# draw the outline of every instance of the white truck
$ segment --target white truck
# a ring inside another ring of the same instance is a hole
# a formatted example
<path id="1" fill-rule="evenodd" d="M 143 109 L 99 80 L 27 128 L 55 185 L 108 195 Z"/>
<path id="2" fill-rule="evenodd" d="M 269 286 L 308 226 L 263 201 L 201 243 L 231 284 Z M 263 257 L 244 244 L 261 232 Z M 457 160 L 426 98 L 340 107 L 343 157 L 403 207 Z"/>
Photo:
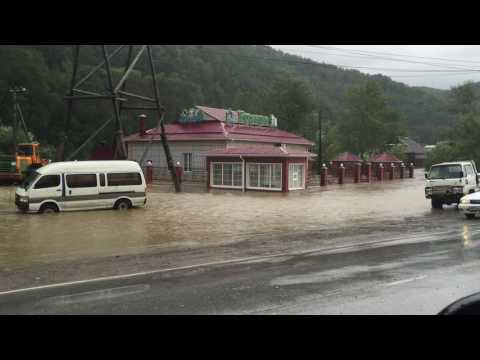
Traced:
<path id="1" fill-rule="evenodd" d="M 469 161 L 448 162 L 433 165 L 428 173 L 425 174 L 426 179 L 425 192 L 425 197 L 431 200 L 432 209 L 442 209 L 443 204 L 459 204 L 461 198 L 466 195 L 479 191 L 479 177 L 474 160 Z"/>

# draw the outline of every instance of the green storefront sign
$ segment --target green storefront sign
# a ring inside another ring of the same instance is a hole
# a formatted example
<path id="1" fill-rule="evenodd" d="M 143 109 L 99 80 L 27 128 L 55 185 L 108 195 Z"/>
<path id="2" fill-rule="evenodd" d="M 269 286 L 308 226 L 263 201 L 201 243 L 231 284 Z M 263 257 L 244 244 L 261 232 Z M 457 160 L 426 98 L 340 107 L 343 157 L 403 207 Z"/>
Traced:
<path id="1" fill-rule="evenodd" d="M 236 123 L 256 126 L 277 127 L 277 120 L 274 115 L 267 116 L 263 115 L 251 114 L 244 111 L 238 111 L 226 110 L 225 117 L 224 121 L 234 124 Z M 181 113 L 179 123 L 197 123 L 202 122 L 206 120 L 205 115 L 201 110 L 193 108 L 185 110 Z"/>
<path id="2" fill-rule="evenodd" d="M 241 111 L 239 111 L 239 113 L 238 122 L 243 124 L 261 126 L 271 126 L 271 118 L 268 116 L 252 114 Z"/>

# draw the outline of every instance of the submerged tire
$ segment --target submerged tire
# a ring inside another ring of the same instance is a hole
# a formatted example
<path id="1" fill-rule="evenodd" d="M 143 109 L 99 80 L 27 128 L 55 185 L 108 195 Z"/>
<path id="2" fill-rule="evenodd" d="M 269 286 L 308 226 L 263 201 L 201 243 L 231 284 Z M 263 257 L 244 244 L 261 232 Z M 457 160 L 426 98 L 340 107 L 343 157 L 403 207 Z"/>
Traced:
<path id="1" fill-rule="evenodd" d="M 116 202 L 114 208 L 121 211 L 128 210 L 132 207 L 132 203 L 127 199 L 121 199 Z"/>
<path id="2" fill-rule="evenodd" d="M 475 218 L 475 214 L 466 213 L 465 215 L 467 219 L 473 219 Z"/>
<path id="3" fill-rule="evenodd" d="M 443 201 L 438 199 L 431 199 L 431 204 L 432 208 L 437 209 L 442 209 L 443 207 Z"/>
<path id="4" fill-rule="evenodd" d="M 51 214 L 58 213 L 59 211 L 58 207 L 54 204 L 49 203 L 42 205 L 39 211 L 39 213 L 44 214 Z"/>

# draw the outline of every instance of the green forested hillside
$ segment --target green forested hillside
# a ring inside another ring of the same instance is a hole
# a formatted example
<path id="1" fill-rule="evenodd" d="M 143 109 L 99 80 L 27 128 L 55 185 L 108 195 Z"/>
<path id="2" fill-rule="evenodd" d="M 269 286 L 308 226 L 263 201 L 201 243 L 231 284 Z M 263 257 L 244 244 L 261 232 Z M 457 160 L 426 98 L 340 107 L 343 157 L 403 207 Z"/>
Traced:
<path id="1" fill-rule="evenodd" d="M 161 100 L 167 110 L 167 121 L 173 121 L 183 108 L 199 104 L 217 107 L 231 107 L 253 112 L 260 110 L 261 106 L 252 94 L 267 91 L 279 81 L 286 78 L 303 81 L 316 105 L 321 106 L 333 123 L 344 107 L 345 95 L 352 86 L 363 84 L 369 79 L 377 82 L 392 108 L 398 111 L 403 119 L 410 136 L 424 143 L 434 143 L 442 129 L 453 124 L 455 118 L 449 111 L 449 91 L 410 87 L 381 75 L 369 76 L 353 70 L 344 70 L 331 65 L 316 63 L 296 56 L 288 55 L 267 46 L 169 45 L 157 45 L 152 48 L 158 76 Z M 29 94 L 20 101 L 30 130 L 40 142 L 54 145 L 58 144 L 65 115 L 64 95 L 68 87 L 71 68 L 71 46 L 0 46 L 0 125 L 9 125 L 11 121 L 11 99 L 7 91 L 10 86 L 19 85 L 28 88 Z M 72 126 L 71 149 L 79 145 L 109 114 L 111 104 L 107 102 L 102 104 L 94 103 L 77 106 Z M 100 47 L 86 46 L 82 48 L 82 74 L 101 59 Z M 138 91 L 151 92 L 142 72 L 143 63 L 128 84 Z M 298 119 L 279 118 L 279 126 L 291 130 L 309 128 L 304 124 L 300 124 Z M 133 132 L 136 126 L 132 113 L 125 120 L 126 133 Z M 102 89 L 103 82 L 99 79 L 89 84 L 95 88 Z M 122 61 L 113 61 L 118 77 Z M 100 138 L 110 141 L 112 136 L 106 132 Z M 304 131 L 306 136 L 314 139 L 315 135 Z"/>

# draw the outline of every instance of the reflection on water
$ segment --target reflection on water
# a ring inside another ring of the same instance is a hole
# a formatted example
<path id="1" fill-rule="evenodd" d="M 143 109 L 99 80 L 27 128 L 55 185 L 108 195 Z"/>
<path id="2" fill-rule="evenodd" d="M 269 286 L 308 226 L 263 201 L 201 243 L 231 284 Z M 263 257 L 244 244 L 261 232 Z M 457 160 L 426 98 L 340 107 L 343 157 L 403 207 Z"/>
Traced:
<path id="1" fill-rule="evenodd" d="M 463 246 L 466 247 L 470 247 L 471 245 L 471 241 L 470 237 L 469 226 L 468 224 L 464 224 L 463 227 Z"/>
<path id="2" fill-rule="evenodd" d="M 49 216 L 20 214 L 14 211 L 12 188 L 0 187 L 0 268 L 22 264 L 32 260 L 47 261 L 53 258 L 64 258 L 134 253 L 149 247 L 188 247 L 224 244 L 255 238 L 260 235 L 271 236 L 299 233 L 386 219 L 396 219 L 430 213 L 430 204 L 424 199 L 423 180 L 419 174 L 416 179 L 399 180 L 382 184 L 351 184 L 315 192 L 303 192 L 290 194 L 241 192 L 187 193 L 154 192 L 149 194 L 147 207 L 126 212 L 102 211 L 63 213 Z"/>

